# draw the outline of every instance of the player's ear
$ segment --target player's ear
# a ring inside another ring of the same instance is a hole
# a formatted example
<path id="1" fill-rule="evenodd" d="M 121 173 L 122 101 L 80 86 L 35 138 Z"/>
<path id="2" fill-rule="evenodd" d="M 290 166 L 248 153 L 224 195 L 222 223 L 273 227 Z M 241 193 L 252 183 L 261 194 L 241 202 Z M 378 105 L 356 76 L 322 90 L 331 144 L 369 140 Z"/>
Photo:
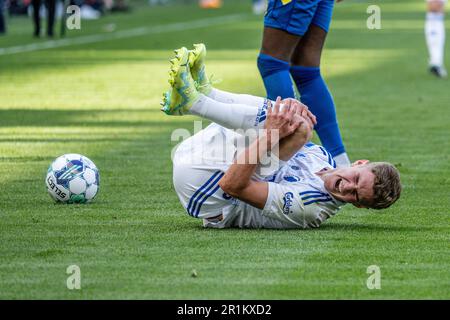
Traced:
<path id="1" fill-rule="evenodd" d="M 353 165 L 350 166 L 354 167 L 352 166 L 364 165 L 370 162 L 369 160 L 365 159 L 361 160 L 358 160 L 351 164 Z"/>

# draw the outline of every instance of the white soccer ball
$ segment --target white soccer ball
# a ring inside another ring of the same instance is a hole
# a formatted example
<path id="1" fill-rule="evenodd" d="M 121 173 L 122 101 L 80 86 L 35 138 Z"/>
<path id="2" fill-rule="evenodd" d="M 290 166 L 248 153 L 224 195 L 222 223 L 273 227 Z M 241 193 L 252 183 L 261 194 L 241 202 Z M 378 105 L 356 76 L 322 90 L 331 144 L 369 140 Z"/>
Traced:
<path id="1" fill-rule="evenodd" d="M 48 192 L 53 199 L 58 202 L 69 203 L 85 203 L 94 199 L 99 189 L 99 171 L 93 162 L 87 157 L 77 154 L 66 154 L 57 158 L 50 164 L 45 181 Z"/>

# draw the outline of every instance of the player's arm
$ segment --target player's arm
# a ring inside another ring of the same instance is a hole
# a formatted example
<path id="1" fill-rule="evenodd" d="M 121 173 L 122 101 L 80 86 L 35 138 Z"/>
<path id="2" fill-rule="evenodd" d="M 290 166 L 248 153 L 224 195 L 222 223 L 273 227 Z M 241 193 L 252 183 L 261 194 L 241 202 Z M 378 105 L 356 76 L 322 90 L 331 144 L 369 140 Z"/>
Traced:
<path id="1" fill-rule="evenodd" d="M 257 181 L 251 179 L 257 167 L 261 161 L 275 145 L 279 143 L 281 139 L 292 134 L 298 127 L 301 123 L 299 118 L 294 118 L 295 110 L 289 106 L 280 111 L 281 98 L 278 98 L 274 106 L 268 108 L 264 132 L 247 148 L 237 157 L 236 161 L 232 164 L 223 177 L 219 182 L 221 189 L 229 195 L 248 203 L 258 208 L 263 209 L 267 200 L 268 194 L 268 186 L 267 182 Z"/>
<path id="2" fill-rule="evenodd" d="M 314 126 L 317 122 L 316 117 L 309 111 L 308 107 L 297 100 L 289 98 L 282 101 L 283 104 L 295 109 L 294 117 L 297 117 L 301 123 L 295 131 L 290 135 L 280 140 L 279 149 L 279 160 L 287 161 L 299 151 L 307 142 L 311 140 Z"/>

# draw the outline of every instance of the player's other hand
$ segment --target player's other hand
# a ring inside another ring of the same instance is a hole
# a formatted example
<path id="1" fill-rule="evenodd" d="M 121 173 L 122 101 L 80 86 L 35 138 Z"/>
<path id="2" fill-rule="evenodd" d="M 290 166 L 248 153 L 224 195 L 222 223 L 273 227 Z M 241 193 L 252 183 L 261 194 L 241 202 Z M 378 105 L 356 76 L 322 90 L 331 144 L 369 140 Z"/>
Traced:
<path id="1" fill-rule="evenodd" d="M 291 98 L 287 98 L 287 99 L 282 100 L 282 104 L 286 105 L 289 104 L 295 108 L 296 110 L 296 114 L 299 115 L 309 121 L 313 128 L 316 124 L 317 126 L 317 121 L 316 117 L 309 109 L 306 105 L 295 99 Z"/>
<path id="2" fill-rule="evenodd" d="M 279 139 L 281 139 L 290 135 L 300 126 L 303 120 L 302 117 L 295 117 L 296 112 L 296 108 L 289 102 L 285 104 L 282 109 L 281 107 L 282 101 L 280 97 L 278 97 L 274 105 L 270 104 L 267 110 L 267 118 L 265 122 L 264 128 L 267 130 L 269 135 L 272 135 L 271 130 L 277 130 Z"/>
<path id="3" fill-rule="evenodd" d="M 314 126 L 317 123 L 316 118 L 308 109 L 308 107 L 295 99 L 290 98 L 282 101 L 285 106 L 290 106 L 288 107 L 293 108 L 297 111 L 294 114 L 294 121 L 298 122 L 299 126 L 296 129 L 291 136 L 294 139 L 306 142 L 311 140 Z"/>
<path id="4" fill-rule="evenodd" d="M 311 140 L 312 139 L 313 131 L 313 127 L 314 127 L 311 121 L 308 117 L 303 117 L 299 115 L 295 115 L 295 117 L 299 117 L 300 119 L 299 120 L 301 123 L 294 133 L 294 135 L 296 135 L 304 138 L 306 144 L 306 142 Z"/>

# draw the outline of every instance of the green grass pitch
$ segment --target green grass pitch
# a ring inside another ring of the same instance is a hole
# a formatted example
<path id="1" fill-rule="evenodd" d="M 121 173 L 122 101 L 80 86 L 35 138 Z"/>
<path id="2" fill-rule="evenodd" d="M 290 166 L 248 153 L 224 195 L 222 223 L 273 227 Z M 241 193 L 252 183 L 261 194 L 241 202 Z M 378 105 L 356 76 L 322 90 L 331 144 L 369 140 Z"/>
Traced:
<path id="1" fill-rule="evenodd" d="M 212 18 L 213 25 L 188 29 L 172 27 L 139 35 L 0 56 L 0 299 L 331 299 L 450 298 L 450 196 L 450 109 L 449 82 L 435 79 L 427 73 L 427 56 L 423 29 L 424 1 L 374 1 L 382 10 L 382 30 L 366 29 L 367 3 L 347 0 L 337 6 L 323 57 L 323 73 L 335 98 L 341 129 L 350 157 L 389 161 L 399 166 L 404 187 L 403 198 L 389 210 L 378 212 L 347 207 L 317 230 L 278 231 L 274 230 L 207 230 L 184 212 L 172 187 L 170 153 L 176 143 L 170 139 L 173 129 L 184 128 L 193 133 L 193 117 L 167 117 L 158 110 L 161 94 L 167 87 L 168 60 L 174 48 L 204 41 L 208 48 L 207 70 L 222 81 L 217 88 L 238 92 L 265 95 L 256 65 L 256 59 L 261 39 L 262 17 L 252 16 L 249 1 L 227 2 L 221 10 L 203 11 L 193 4 L 150 8 L 137 1 L 131 14 L 111 15 L 97 21 L 83 21 L 81 31 L 68 31 L 69 41 L 89 35 L 108 35 L 108 29 L 125 30 Z M 101 189 L 94 203 L 86 205 L 55 205 L 46 193 L 44 179 L 48 164 L 59 155 L 74 152 L 84 154 L 96 162 L 101 174 Z M 0 49 L 48 42 L 33 39 L 30 20 L 9 19 L 9 34 L 0 38 Z M 81 268 L 81 290 L 68 290 L 66 268 L 74 263 Z M 381 268 L 381 290 L 369 290 L 366 285 L 370 264 Z M 220 22 L 217 17 L 230 15 L 233 20 Z M 195 269 L 197 277 L 190 276 Z"/>

